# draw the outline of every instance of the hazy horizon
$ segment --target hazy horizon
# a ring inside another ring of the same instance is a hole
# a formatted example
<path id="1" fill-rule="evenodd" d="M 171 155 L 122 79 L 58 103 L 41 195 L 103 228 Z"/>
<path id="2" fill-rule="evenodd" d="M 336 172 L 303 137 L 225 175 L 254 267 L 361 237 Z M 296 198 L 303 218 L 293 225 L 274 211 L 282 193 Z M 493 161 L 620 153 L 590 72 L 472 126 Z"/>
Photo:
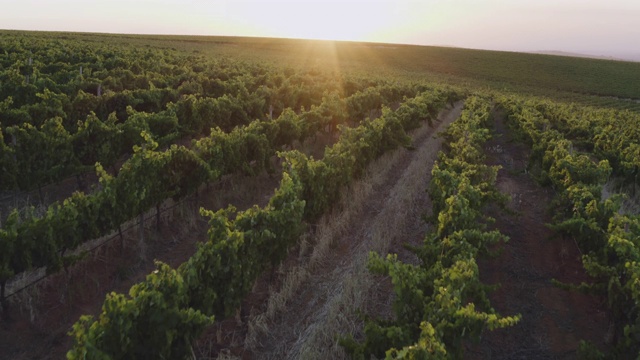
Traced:
<path id="1" fill-rule="evenodd" d="M 579 54 L 640 61 L 640 49 L 637 45 L 640 34 L 640 2 L 628 0 L 596 1 L 566 0 L 562 1 L 522 0 L 517 2 L 502 0 L 446 0 L 416 1 L 412 0 L 274 1 L 240 0 L 236 1 L 174 0 L 69 0 L 55 1 L 32 0 L 12 1 L 0 0 L 3 10 L 0 16 L 0 28 L 11 30 L 28 30 L 149 34 L 244 36 L 325 39 L 459 47 L 477 49 L 528 52 Z"/>

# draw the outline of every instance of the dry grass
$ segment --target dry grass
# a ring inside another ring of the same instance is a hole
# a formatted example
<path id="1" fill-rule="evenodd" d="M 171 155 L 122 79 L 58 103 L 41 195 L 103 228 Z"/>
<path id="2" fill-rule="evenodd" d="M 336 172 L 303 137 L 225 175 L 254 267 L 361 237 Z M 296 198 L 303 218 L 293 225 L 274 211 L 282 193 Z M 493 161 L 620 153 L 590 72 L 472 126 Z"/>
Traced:
<path id="1" fill-rule="evenodd" d="M 269 330 L 269 322 L 282 312 L 286 311 L 288 303 L 300 288 L 308 279 L 313 271 L 321 267 L 328 258 L 335 241 L 346 234 L 350 226 L 355 220 L 366 199 L 371 196 L 375 183 L 380 184 L 391 169 L 400 154 L 400 150 L 383 156 L 374 163 L 362 180 L 356 182 L 342 193 L 340 204 L 336 204 L 336 209 L 340 209 L 322 217 L 313 231 L 302 237 L 299 248 L 299 254 L 300 264 L 286 271 L 280 288 L 270 294 L 265 311 L 251 318 L 248 324 L 249 330 L 245 342 L 245 347 L 251 349 L 257 346 L 257 339 L 260 334 L 266 334 Z M 311 254 L 307 254 L 311 248 Z"/>
<path id="2" fill-rule="evenodd" d="M 338 279 L 334 292 L 329 296 L 331 300 L 325 304 L 326 314 L 321 314 L 321 321 L 313 327 L 309 327 L 309 335 L 301 338 L 305 341 L 300 344 L 299 356 L 290 353 L 290 358 L 318 359 L 346 357 L 343 351 L 338 345 L 335 338 L 337 333 L 358 333 L 362 327 L 355 311 L 377 306 L 370 303 L 368 299 L 375 299 L 375 296 L 370 296 L 375 287 L 377 280 L 366 268 L 369 251 L 374 251 L 383 254 L 387 253 L 392 242 L 402 242 L 407 235 L 405 229 L 412 223 L 420 220 L 420 213 L 425 208 L 425 204 L 415 204 L 416 194 L 424 190 L 428 180 L 428 175 L 437 151 L 426 145 L 417 151 L 410 164 L 404 171 L 401 178 L 393 187 L 380 212 L 376 215 L 369 231 L 366 235 L 367 239 L 359 244 L 352 262 L 344 270 L 344 276 Z M 384 176 L 374 171 L 374 183 L 384 181 Z M 382 162 L 374 165 L 381 166 L 395 163 L 395 159 L 388 159 L 389 163 Z M 395 152 L 395 157 L 400 156 L 401 152 Z"/>
<path id="3" fill-rule="evenodd" d="M 382 181 L 400 155 L 400 150 L 379 158 L 371 167 L 362 180 L 356 182 L 342 193 L 340 203 L 335 206 L 341 211 L 335 211 L 322 217 L 313 231 L 303 236 L 299 249 L 300 264 L 286 271 L 281 285 L 278 290 L 271 293 L 265 311 L 249 320 L 249 331 L 245 344 L 246 348 L 254 348 L 256 344 L 256 337 L 269 331 L 268 323 L 281 312 L 286 311 L 288 303 L 313 272 L 324 265 L 327 260 L 336 240 L 346 234 L 350 226 L 356 219 L 363 204 L 372 193 L 374 187 L 373 183 Z M 311 254 L 307 254 L 311 246 Z"/>

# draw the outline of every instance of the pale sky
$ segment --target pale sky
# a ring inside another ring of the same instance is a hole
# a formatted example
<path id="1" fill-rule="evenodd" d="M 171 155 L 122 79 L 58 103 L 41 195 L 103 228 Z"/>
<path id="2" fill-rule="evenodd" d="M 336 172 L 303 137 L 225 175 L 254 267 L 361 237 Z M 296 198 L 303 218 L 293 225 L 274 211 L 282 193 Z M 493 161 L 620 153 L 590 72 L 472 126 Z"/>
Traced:
<path id="1" fill-rule="evenodd" d="M 481 49 L 523 51 L 541 51 L 552 50 L 619 57 L 640 56 L 640 0 L 389 0 L 269 1 L 247 0 L 42 0 L 0 0 L 0 29 L 43 30 L 151 34 L 224 35 L 330 39 L 454 46 Z"/>

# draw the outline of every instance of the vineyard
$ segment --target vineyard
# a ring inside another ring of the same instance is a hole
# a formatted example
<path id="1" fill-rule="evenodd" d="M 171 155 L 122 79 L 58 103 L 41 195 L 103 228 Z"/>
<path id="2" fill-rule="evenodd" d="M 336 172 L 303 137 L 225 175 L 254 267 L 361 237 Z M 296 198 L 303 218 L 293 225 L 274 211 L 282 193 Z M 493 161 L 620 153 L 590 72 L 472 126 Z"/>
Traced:
<path id="1" fill-rule="evenodd" d="M 1 31 L 0 44 L 0 356 L 15 359 L 83 359 L 438 358 L 565 359 L 634 358 L 640 356 L 640 203 L 637 193 L 640 164 L 640 94 L 633 85 L 640 76 L 640 65 L 632 63 L 454 49 L 270 39 L 9 32 Z"/>

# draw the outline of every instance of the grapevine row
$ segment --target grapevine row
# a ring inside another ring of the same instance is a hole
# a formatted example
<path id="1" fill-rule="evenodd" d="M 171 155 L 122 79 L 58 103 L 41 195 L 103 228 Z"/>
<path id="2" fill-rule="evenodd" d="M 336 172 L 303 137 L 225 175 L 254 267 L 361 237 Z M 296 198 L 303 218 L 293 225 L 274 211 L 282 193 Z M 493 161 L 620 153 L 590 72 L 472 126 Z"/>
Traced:
<path id="1" fill-rule="evenodd" d="M 492 308 L 486 293 L 486 286 L 480 282 L 476 257 L 486 252 L 488 245 L 508 239 L 498 231 L 487 229 L 492 219 L 482 213 L 489 203 L 502 203 L 505 199 L 495 187 L 498 167 L 484 165 L 483 145 L 490 137 L 488 127 L 491 104 L 488 99 L 472 95 L 466 101 L 462 114 L 445 132 L 447 153 L 441 152 L 432 172 L 432 179 L 429 185 L 429 194 L 433 204 L 434 230 L 426 236 L 422 245 L 411 249 L 421 261 L 419 265 L 408 264 L 398 260 L 397 255 L 390 254 L 385 257 L 371 252 L 368 268 L 375 273 L 390 276 L 396 296 L 393 303 L 395 320 L 367 320 L 365 328 L 365 338 L 363 342 L 357 342 L 351 337 L 341 340 L 342 344 L 354 359 L 367 359 L 371 357 L 393 359 L 431 359 L 462 358 L 463 339 L 478 339 L 485 329 L 491 330 L 511 326 L 518 322 L 520 316 L 502 317 Z"/>
<path id="2" fill-rule="evenodd" d="M 579 147 L 588 152 L 592 152 L 599 157 L 608 160 L 613 170 L 613 175 L 622 177 L 630 184 L 638 183 L 638 177 L 640 169 L 640 115 L 629 111 L 625 111 L 602 109 L 573 105 L 566 105 L 550 102 L 532 101 L 526 106 L 532 106 L 544 117 L 549 120 L 550 127 L 557 130 Z"/>

